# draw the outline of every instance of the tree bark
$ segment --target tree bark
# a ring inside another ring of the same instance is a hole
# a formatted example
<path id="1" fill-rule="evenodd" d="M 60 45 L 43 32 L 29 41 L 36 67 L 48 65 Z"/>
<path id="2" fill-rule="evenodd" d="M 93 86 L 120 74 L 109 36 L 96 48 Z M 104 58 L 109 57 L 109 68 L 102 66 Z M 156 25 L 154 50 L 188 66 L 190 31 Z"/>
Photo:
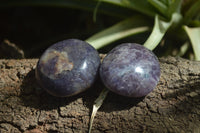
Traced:
<path id="1" fill-rule="evenodd" d="M 97 133 L 103 132 L 110 133 L 126 133 L 149 132 L 162 133 L 174 132 L 181 133 L 200 132 L 200 62 L 187 60 L 180 58 L 169 57 L 165 58 L 160 58 L 161 72 L 161 77 L 159 83 L 153 92 L 142 98 L 128 98 L 117 95 L 111 92 L 110 91 L 102 106 L 95 117 L 92 132 Z M 92 88 L 76 96 L 63 98 L 54 97 L 48 94 L 42 89 L 36 83 L 34 70 L 38 59 L 24 59 L 20 60 L 0 60 L 0 132 L 31 132 L 35 133 L 46 132 L 61 132 L 74 133 L 81 132 L 85 133 L 88 132 L 89 122 L 90 117 L 94 100 L 97 98 L 103 86 L 99 78 Z"/>

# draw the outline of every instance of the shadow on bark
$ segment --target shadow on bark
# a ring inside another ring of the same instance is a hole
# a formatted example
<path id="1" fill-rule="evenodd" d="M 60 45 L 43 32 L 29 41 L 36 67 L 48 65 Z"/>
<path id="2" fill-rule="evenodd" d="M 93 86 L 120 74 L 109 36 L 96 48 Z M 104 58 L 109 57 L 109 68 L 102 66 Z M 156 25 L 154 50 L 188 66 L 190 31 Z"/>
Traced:
<path id="1" fill-rule="evenodd" d="M 83 104 L 88 108 L 91 110 L 94 102 L 95 100 L 99 95 L 104 86 L 101 83 L 99 77 L 93 86 L 84 92 L 80 93 L 80 94 L 75 96 L 62 98 L 53 96 L 49 94 L 43 89 L 39 87 L 35 78 L 35 70 L 31 70 L 24 78 L 20 87 L 21 89 L 21 95 L 20 97 L 24 103 L 24 105 L 38 109 L 47 110 L 55 109 L 69 104 L 79 98 L 83 98 Z M 104 105 L 103 103 L 102 108 L 98 111 L 108 112 L 124 110 L 129 109 L 131 108 L 144 99 L 144 97 L 140 98 L 129 98 L 112 93 L 114 92 L 109 92 L 109 93 L 106 98 L 105 102 L 108 104 Z"/>
<path id="2" fill-rule="evenodd" d="M 58 107 L 67 105 L 79 98 L 83 96 L 85 94 L 83 93 L 82 93 L 76 96 L 63 98 L 53 96 L 49 94 L 43 89 L 39 87 L 35 78 L 35 70 L 31 70 L 24 78 L 21 85 L 21 94 L 20 98 L 21 98 L 25 105 L 26 106 L 32 107 L 38 109 L 44 110 L 48 110 L 57 109 Z"/>

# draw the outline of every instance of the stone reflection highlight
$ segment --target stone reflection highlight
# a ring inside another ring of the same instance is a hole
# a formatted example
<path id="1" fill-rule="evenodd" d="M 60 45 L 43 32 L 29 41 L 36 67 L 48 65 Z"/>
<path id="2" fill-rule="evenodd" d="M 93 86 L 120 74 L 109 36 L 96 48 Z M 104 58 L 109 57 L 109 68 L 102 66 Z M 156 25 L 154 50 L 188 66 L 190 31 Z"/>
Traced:
<path id="1" fill-rule="evenodd" d="M 140 67 L 136 67 L 135 70 L 136 74 L 137 73 L 143 74 L 144 73 L 142 68 Z"/>

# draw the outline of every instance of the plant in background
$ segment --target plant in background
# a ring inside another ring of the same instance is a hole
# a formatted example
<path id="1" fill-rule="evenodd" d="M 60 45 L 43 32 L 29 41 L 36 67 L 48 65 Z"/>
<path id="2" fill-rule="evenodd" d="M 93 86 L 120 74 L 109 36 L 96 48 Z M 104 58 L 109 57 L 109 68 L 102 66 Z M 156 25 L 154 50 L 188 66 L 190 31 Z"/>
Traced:
<path id="1" fill-rule="evenodd" d="M 94 11 L 94 21 L 97 13 L 106 13 L 106 14 L 118 17 L 123 18 L 123 20 L 114 25 L 95 34 L 87 39 L 85 41 L 92 45 L 97 50 L 112 43 L 116 41 L 129 36 L 133 37 L 138 34 L 147 32 L 152 31 L 148 38 L 144 40 L 146 40 L 143 45 L 148 49 L 153 50 L 160 44 L 161 40 L 165 40 L 164 36 L 168 36 L 177 40 L 183 43 L 176 55 L 179 56 L 183 56 L 189 50 L 189 46 L 192 46 L 195 59 L 200 61 L 200 0 L 83 0 L 60 0 L 54 1 L 42 0 L 33 0 L 29 1 L 24 0 L 14 1 L 2 2 L 0 6 L 20 6 L 24 5 L 41 6 L 48 6 L 69 7 L 89 10 Z M 95 114 L 102 104 L 109 90 L 104 89 L 93 105 L 93 110 L 90 123 L 90 132 Z M 151 24 L 152 20 L 154 20 L 154 25 Z M 176 41 L 173 42 L 176 46 Z"/>
<path id="2" fill-rule="evenodd" d="M 188 49 L 187 45 L 190 43 L 192 46 L 196 60 L 200 60 L 200 12 L 200 1 L 190 0 L 186 1 L 178 0 L 139 0 L 141 1 L 133 0 L 101 0 L 103 4 L 103 2 L 108 3 L 130 9 L 135 11 L 140 12 L 145 15 L 138 16 L 133 14 L 133 16 L 128 18 L 109 28 L 94 35 L 86 40 L 88 42 L 98 49 L 115 41 L 122 38 L 129 36 L 133 36 L 142 32 L 147 32 L 152 28 L 149 24 L 149 18 L 155 18 L 153 29 L 149 37 L 143 45 L 151 50 L 156 48 L 163 38 L 166 32 L 175 38 L 179 38 L 181 41 L 185 41 L 180 49 L 179 55 L 184 55 Z M 189 36 L 190 42 L 189 42 L 188 38 Z M 185 34 L 189 35 L 187 36 Z"/>
<path id="3" fill-rule="evenodd" d="M 182 45 L 176 55 L 179 56 L 183 56 L 189 49 L 190 43 L 192 47 L 195 59 L 200 61 L 200 38 L 199 40 L 200 32 L 200 0 L 83 0 L 58 0 L 54 1 L 44 0 L 20 0 L 16 1 L 14 0 L 7 1 L 1 2 L 0 7 L 32 6 L 39 6 L 60 7 L 64 7 L 85 10 L 89 10 L 94 12 L 94 20 L 97 13 L 101 13 L 116 17 L 122 18 L 123 20 L 112 26 L 100 32 L 95 34 L 87 39 L 85 40 L 91 44 L 97 49 L 99 49 L 116 41 L 129 36 L 139 35 L 142 33 L 148 32 L 152 30 L 151 34 L 144 44 L 144 46 L 152 50 L 160 43 L 162 39 L 165 40 L 172 38 L 173 48 L 177 48 L 177 40 L 182 43 Z M 163 38 L 166 34 L 169 38 Z M 151 23 L 154 18 L 154 25 Z"/>

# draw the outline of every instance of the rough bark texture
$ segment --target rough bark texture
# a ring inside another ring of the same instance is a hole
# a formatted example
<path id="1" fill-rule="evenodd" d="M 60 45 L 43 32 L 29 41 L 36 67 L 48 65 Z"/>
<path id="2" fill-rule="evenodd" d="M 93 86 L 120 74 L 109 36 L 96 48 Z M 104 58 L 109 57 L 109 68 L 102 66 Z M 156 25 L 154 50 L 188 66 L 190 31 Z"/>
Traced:
<path id="1" fill-rule="evenodd" d="M 161 133 L 174 132 L 181 133 L 200 132 L 200 62 L 191 61 L 180 58 L 169 57 L 160 59 L 161 69 L 161 78 L 159 83 L 152 93 L 143 98 L 128 98 L 117 95 L 110 92 L 95 118 L 92 132 L 97 133 L 103 132 L 110 133 L 117 133 L 121 132 L 125 133 L 150 132 Z M 103 86 L 98 80 L 94 87 L 87 91 L 77 96 L 65 98 L 60 98 L 54 97 L 48 94 L 43 90 L 38 87 L 34 76 L 34 70 L 38 59 L 24 59 L 22 60 L 0 60 L 0 132 L 31 132 L 35 133 L 46 132 L 65 132 L 69 133 L 74 132 L 87 132 L 93 102 L 99 94 Z"/>

